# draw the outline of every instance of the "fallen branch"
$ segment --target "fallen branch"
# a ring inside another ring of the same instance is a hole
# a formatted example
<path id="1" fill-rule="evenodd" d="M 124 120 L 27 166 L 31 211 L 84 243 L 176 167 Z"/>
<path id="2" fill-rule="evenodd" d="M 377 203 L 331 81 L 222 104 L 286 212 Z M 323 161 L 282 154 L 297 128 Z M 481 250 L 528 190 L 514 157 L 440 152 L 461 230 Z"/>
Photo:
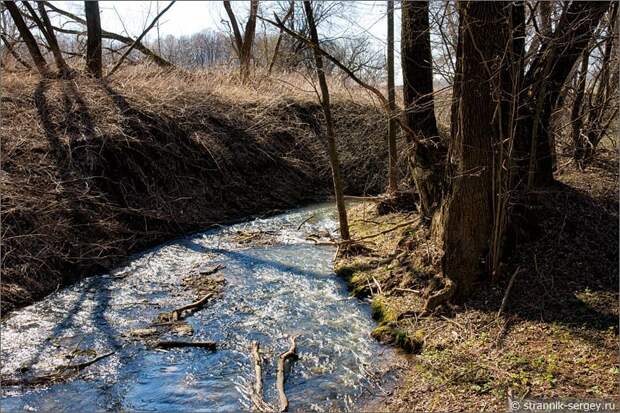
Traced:
<path id="1" fill-rule="evenodd" d="M 422 292 L 423 291 L 413 289 L 405 288 L 395 287 L 394 289 L 395 291 L 408 292 L 416 294 L 421 294 Z"/>
<path id="2" fill-rule="evenodd" d="M 194 347 L 201 348 L 205 348 L 212 351 L 216 351 L 216 343 L 207 341 L 157 341 L 152 347 L 162 349 L 181 348 Z"/>
<path id="3" fill-rule="evenodd" d="M 285 363 L 287 359 L 296 357 L 296 341 L 297 336 L 291 336 L 290 339 L 291 344 L 289 349 L 285 352 L 279 355 L 277 366 L 276 381 L 277 379 L 277 388 L 279 395 L 279 400 L 280 406 L 279 411 L 284 412 L 288 410 L 288 399 L 285 392 L 285 386 L 284 388 L 285 379 L 284 375 Z"/>
<path id="4" fill-rule="evenodd" d="M 72 369 L 81 370 L 101 360 L 106 358 L 115 353 L 115 351 L 112 351 L 96 357 L 88 361 L 76 364 L 70 365 L 59 366 L 58 369 Z"/>
<path id="5" fill-rule="evenodd" d="M 225 268 L 225 266 L 221 264 L 218 264 L 218 265 L 208 268 L 204 270 L 200 270 L 197 272 L 201 275 L 211 275 Z"/>
<path id="6" fill-rule="evenodd" d="M 88 361 L 72 365 L 65 365 L 57 366 L 54 372 L 35 377 L 14 379 L 10 378 L 0 378 L 0 384 L 3 386 L 31 386 L 46 385 L 70 379 L 75 374 L 85 368 L 115 353 L 113 350 L 111 352 L 98 356 Z"/>
<path id="7" fill-rule="evenodd" d="M 414 224 L 419 223 L 420 219 L 421 218 L 417 218 L 412 220 L 404 222 L 395 226 L 375 234 L 370 235 L 351 241 L 355 242 L 369 239 L 377 237 L 393 231 L 400 228 L 410 225 Z"/>
<path id="8" fill-rule="evenodd" d="M 504 311 L 507 304 L 509 295 L 513 285 L 515 279 L 517 274 L 518 274 L 522 268 L 518 267 L 513 274 L 510 279 L 505 293 L 501 303 L 500 309 L 498 310 L 497 317 L 498 318 L 501 316 Z"/>
<path id="9" fill-rule="evenodd" d="M 256 409 L 262 412 L 269 412 L 274 410 L 269 404 L 264 401 L 263 396 L 262 362 L 259 343 L 254 340 L 251 345 L 251 352 L 253 360 L 255 373 L 255 383 L 252 390 L 251 395 L 251 400 L 254 405 Z"/>
<path id="10" fill-rule="evenodd" d="M 195 302 L 179 308 L 174 310 L 171 312 L 173 321 L 178 321 L 176 320 L 182 319 L 182 313 L 189 310 L 196 309 L 203 307 L 207 302 L 210 298 L 214 296 L 214 293 L 208 293 L 203 297 L 199 300 Z"/>
<path id="11" fill-rule="evenodd" d="M 305 219 L 298 225 L 297 230 L 298 231 L 300 230 L 302 226 L 308 222 L 310 220 L 316 216 L 316 214 L 312 214 L 312 215 Z"/>
<path id="12" fill-rule="evenodd" d="M 176 0 L 169 2 L 167 7 L 163 10 L 155 17 L 151 23 L 133 43 L 122 55 L 117 62 L 106 76 L 107 79 L 112 76 L 118 69 L 121 65 L 125 59 L 131 52 L 141 41 L 148 32 L 154 27 L 156 23 L 166 11 L 170 9 Z"/>
<path id="13" fill-rule="evenodd" d="M 356 196 L 350 196 L 344 195 L 343 199 L 351 201 L 361 201 L 379 203 L 385 200 L 385 198 L 383 197 L 376 197 Z"/>

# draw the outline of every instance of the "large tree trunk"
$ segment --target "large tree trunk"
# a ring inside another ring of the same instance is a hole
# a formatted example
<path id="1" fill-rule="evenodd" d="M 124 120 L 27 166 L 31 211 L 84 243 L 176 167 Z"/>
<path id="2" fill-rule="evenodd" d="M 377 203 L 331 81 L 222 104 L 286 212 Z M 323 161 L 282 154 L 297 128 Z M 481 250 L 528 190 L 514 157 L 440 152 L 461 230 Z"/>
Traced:
<path id="1" fill-rule="evenodd" d="M 393 193 L 397 192 L 397 176 L 398 172 L 397 167 L 396 127 L 396 114 L 395 91 L 394 68 L 394 0 L 387 0 L 387 63 L 388 99 L 389 105 L 388 134 L 388 192 Z"/>
<path id="2" fill-rule="evenodd" d="M 529 188 L 550 185 L 553 181 L 553 171 L 552 152 L 549 134 L 549 126 L 552 113 L 561 90 L 573 66 L 589 43 L 594 29 L 609 6 L 610 2 L 588 2 L 576 1 L 571 3 L 563 14 L 552 35 L 544 41 L 538 54 L 532 63 L 525 77 L 524 83 L 527 91 L 520 115 L 519 136 L 516 147 L 521 159 L 520 177 L 522 182 L 527 182 Z"/>
<path id="3" fill-rule="evenodd" d="M 430 217 L 441 201 L 442 192 L 443 170 L 446 153 L 446 149 L 439 138 L 434 108 L 433 89 L 432 62 L 428 11 L 428 1 L 408 1 L 402 3 L 401 42 L 401 52 L 403 79 L 403 102 L 405 111 L 404 120 L 407 127 L 415 132 L 419 138 L 425 138 L 424 143 L 416 145 L 415 151 L 413 155 L 411 174 L 420 196 L 421 209 L 424 215 Z"/>
<path id="4" fill-rule="evenodd" d="M 87 45 L 86 62 L 88 71 L 97 78 L 102 78 L 102 41 L 99 6 L 98 1 L 84 1 L 85 13 L 87 24 Z"/>
<path id="5" fill-rule="evenodd" d="M 49 76 L 49 69 L 46 61 L 42 54 L 34 37 L 24 21 L 20 12 L 15 2 L 11 1 L 3 1 L 6 7 L 15 23 L 21 37 L 25 43 L 36 66 L 39 72 L 43 76 Z"/>
<path id="6" fill-rule="evenodd" d="M 445 200 L 439 216 L 440 238 L 443 243 L 444 255 L 442 263 L 444 275 L 453 282 L 457 299 L 466 298 L 474 289 L 479 276 L 489 265 L 489 253 L 493 237 L 496 203 L 493 181 L 500 161 L 499 149 L 502 143 L 502 135 L 506 135 L 509 126 L 505 116 L 494 116 L 504 101 L 513 91 L 499 74 L 505 73 L 510 70 L 512 63 L 505 53 L 512 39 L 510 31 L 512 4 L 503 2 L 472 2 L 459 3 L 460 18 L 457 73 L 454 94 L 458 99 L 453 108 L 453 118 L 456 123 L 450 148 L 451 162 L 449 194 Z"/>
<path id="7" fill-rule="evenodd" d="M 321 102 L 325 116 L 328 144 L 328 149 L 333 179 L 334 189 L 339 217 L 339 222 L 341 238 L 346 241 L 350 239 L 347 215 L 344 200 L 340 167 L 333 128 L 333 122 L 331 112 L 329 93 L 328 87 L 325 76 L 322 55 L 318 49 L 313 48 L 317 74 L 319 81 L 322 97 Z M 309 1 L 305 0 L 304 4 L 311 40 L 318 47 L 320 47 L 318 35 L 311 5 Z"/>

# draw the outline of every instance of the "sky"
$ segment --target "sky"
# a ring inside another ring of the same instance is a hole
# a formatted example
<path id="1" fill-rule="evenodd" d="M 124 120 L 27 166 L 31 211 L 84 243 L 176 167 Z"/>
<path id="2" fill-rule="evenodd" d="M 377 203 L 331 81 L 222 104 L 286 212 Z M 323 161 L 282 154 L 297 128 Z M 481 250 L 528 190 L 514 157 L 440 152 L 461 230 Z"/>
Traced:
<path id="1" fill-rule="evenodd" d="M 334 17 L 329 23 L 319 28 L 319 35 L 334 37 L 366 34 L 372 42 L 376 50 L 385 50 L 387 34 L 386 1 L 349 1 L 344 3 L 340 15 Z M 159 29 L 161 37 L 171 34 L 177 36 L 188 35 L 205 30 L 227 30 L 221 20 L 228 20 L 222 1 L 177 1 L 160 20 Z M 136 38 L 157 14 L 157 10 L 163 10 L 170 1 L 99 1 L 101 15 L 102 29 L 123 34 Z M 83 1 L 52 1 L 57 6 L 83 17 Z M 237 12 L 240 20 L 245 21 L 249 7 L 249 1 L 232 1 L 233 9 Z M 399 63 L 400 13 L 396 9 L 395 22 L 395 60 Z M 259 14 L 272 17 L 276 2 L 264 0 L 260 2 Z M 400 65 L 396 64 L 397 83 L 400 79 Z M 147 37 L 152 39 L 157 35 L 154 27 Z M 263 30 L 259 22 L 258 30 Z"/>

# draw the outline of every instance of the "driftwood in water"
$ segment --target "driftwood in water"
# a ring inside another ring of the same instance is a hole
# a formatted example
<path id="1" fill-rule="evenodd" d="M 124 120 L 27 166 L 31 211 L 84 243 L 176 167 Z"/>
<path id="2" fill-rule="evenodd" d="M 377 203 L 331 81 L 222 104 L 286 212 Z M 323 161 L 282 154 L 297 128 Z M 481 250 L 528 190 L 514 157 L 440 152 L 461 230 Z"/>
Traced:
<path id="1" fill-rule="evenodd" d="M 255 382 L 251 394 L 251 400 L 254 406 L 258 411 L 265 412 L 273 411 L 273 408 L 269 404 L 264 401 L 263 396 L 262 360 L 260 353 L 260 344 L 254 340 L 251 345 L 251 353 L 252 355 L 255 373 Z"/>
<path id="2" fill-rule="evenodd" d="M 211 275 L 225 268 L 225 266 L 221 264 L 217 264 L 217 265 L 201 270 L 199 268 L 198 273 L 201 275 Z"/>
<path id="3" fill-rule="evenodd" d="M 153 347 L 161 349 L 182 348 L 190 347 L 205 348 L 212 351 L 216 351 L 216 343 L 212 342 L 204 341 L 158 341 L 154 343 Z"/>
<path id="4" fill-rule="evenodd" d="M 0 382 L 2 386 L 31 386 L 46 385 L 70 379 L 75 374 L 85 368 L 115 353 L 114 350 L 87 361 L 81 363 L 57 366 L 54 372 L 35 377 L 19 378 L 0 378 Z"/>
<path id="5" fill-rule="evenodd" d="M 290 339 L 290 348 L 285 352 L 279 355 L 278 359 L 277 368 L 276 379 L 277 383 L 277 388 L 279 395 L 279 401 L 280 405 L 279 410 L 280 412 L 284 412 L 288 410 L 288 399 L 285 392 L 285 385 L 284 387 L 285 379 L 285 363 L 287 359 L 296 357 L 296 341 L 297 336 L 291 336 Z"/>
<path id="6" fill-rule="evenodd" d="M 173 322 L 179 320 L 183 318 L 183 313 L 186 311 L 198 309 L 202 307 L 206 304 L 209 299 L 215 295 L 214 293 L 209 293 L 197 301 L 193 303 L 187 305 L 174 310 L 171 313 Z"/>

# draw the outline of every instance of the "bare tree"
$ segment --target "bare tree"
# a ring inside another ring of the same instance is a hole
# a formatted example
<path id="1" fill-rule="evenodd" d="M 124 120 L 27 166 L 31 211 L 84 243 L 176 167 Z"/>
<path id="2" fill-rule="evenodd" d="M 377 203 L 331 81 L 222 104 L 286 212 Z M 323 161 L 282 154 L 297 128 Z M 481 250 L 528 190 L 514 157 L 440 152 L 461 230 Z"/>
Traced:
<path id="1" fill-rule="evenodd" d="M 107 75 L 108 77 L 115 73 L 121 65 L 125 59 L 131 52 L 141 41 L 146 35 L 154 26 L 159 19 L 172 7 L 177 0 L 174 0 L 169 3 L 167 7 L 162 10 L 154 19 L 148 27 L 146 27 L 139 37 L 135 40 L 133 44 L 127 49 Z"/>
<path id="2" fill-rule="evenodd" d="M 87 24 L 87 45 L 86 62 L 88 71 L 97 78 L 102 78 L 102 42 L 101 31 L 100 14 L 98 1 L 84 1 L 85 13 Z"/>
<path id="3" fill-rule="evenodd" d="M 350 239 L 346 208 L 344 200 L 340 167 L 334 134 L 330 103 L 329 91 L 324 71 L 322 55 L 316 47 L 314 53 L 316 67 L 316 71 L 320 86 L 321 94 L 321 103 L 324 113 L 326 126 L 328 145 L 328 149 L 332 174 L 337 207 L 339 216 L 339 220 L 340 232 L 342 240 L 346 241 Z M 312 6 L 310 1 L 304 0 L 304 7 L 310 33 L 311 41 L 319 47 L 320 45 L 317 31 L 313 15 Z"/>
<path id="4" fill-rule="evenodd" d="M 44 36 L 47 42 L 49 48 L 54 58 L 57 67 L 60 72 L 64 72 L 68 71 L 68 67 L 62 55 L 53 29 L 43 3 L 39 2 L 37 4 L 40 16 L 40 18 L 27 0 L 22 2 L 30 14 L 30 18 L 34 21 L 40 31 Z"/>
<path id="5" fill-rule="evenodd" d="M 259 3 L 259 0 L 251 0 L 250 5 L 250 11 L 247 23 L 246 23 L 243 35 L 242 35 L 236 18 L 229 1 L 225 0 L 223 3 L 231 24 L 234 38 L 234 48 L 237 54 L 239 61 L 241 78 L 243 82 L 247 81 L 250 73 L 250 65 L 252 54 L 252 48 L 254 40 L 256 28 L 256 21 Z"/>
<path id="6" fill-rule="evenodd" d="M 427 144 L 416 145 L 412 159 L 412 169 L 411 173 L 419 194 L 421 210 L 429 218 L 441 202 L 442 191 L 443 167 L 445 161 L 446 149 L 439 138 L 434 108 L 432 66 L 429 23 L 429 14 L 428 1 L 402 2 L 401 45 L 401 52 L 403 79 L 403 102 L 405 113 L 404 118 L 405 124 L 417 135 L 418 140 L 425 139 Z"/>
<path id="7" fill-rule="evenodd" d="M 141 42 L 119 34 L 107 31 L 102 29 L 102 38 L 120 42 L 126 45 L 134 48 L 150 58 L 158 65 L 162 67 L 172 67 L 174 65 L 147 47 Z M 59 8 L 49 2 L 44 2 L 47 7 L 57 13 L 85 26 L 87 26 L 87 21 L 84 19 L 74 14 Z M 77 35 L 82 33 L 82 31 L 62 28 L 58 27 L 54 27 L 55 30 L 61 33 L 73 34 Z"/>
<path id="8" fill-rule="evenodd" d="M 49 69 L 46 61 L 41 52 L 35 39 L 27 25 L 23 19 L 20 11 L 15 2 L 11 1 L 4 1 L 4 4 L 9 12 L 18 30 L 21 37 L 25 43 L 29 51 L 33 61 L 39 72 L 43 76 L 49 76 Z"/>
<path id="9" fill-rule="evenodd" d="M 395 89 L 394 70 L 394 0 L 387 0 L 387 70 L 388 84 L 387 88 L 390 113 L 388 119 L 388 191 L 394 194 L 397 190 L 397 158 L 396 135 L 396 122 L 394 118 L 396 114 Z"/>

